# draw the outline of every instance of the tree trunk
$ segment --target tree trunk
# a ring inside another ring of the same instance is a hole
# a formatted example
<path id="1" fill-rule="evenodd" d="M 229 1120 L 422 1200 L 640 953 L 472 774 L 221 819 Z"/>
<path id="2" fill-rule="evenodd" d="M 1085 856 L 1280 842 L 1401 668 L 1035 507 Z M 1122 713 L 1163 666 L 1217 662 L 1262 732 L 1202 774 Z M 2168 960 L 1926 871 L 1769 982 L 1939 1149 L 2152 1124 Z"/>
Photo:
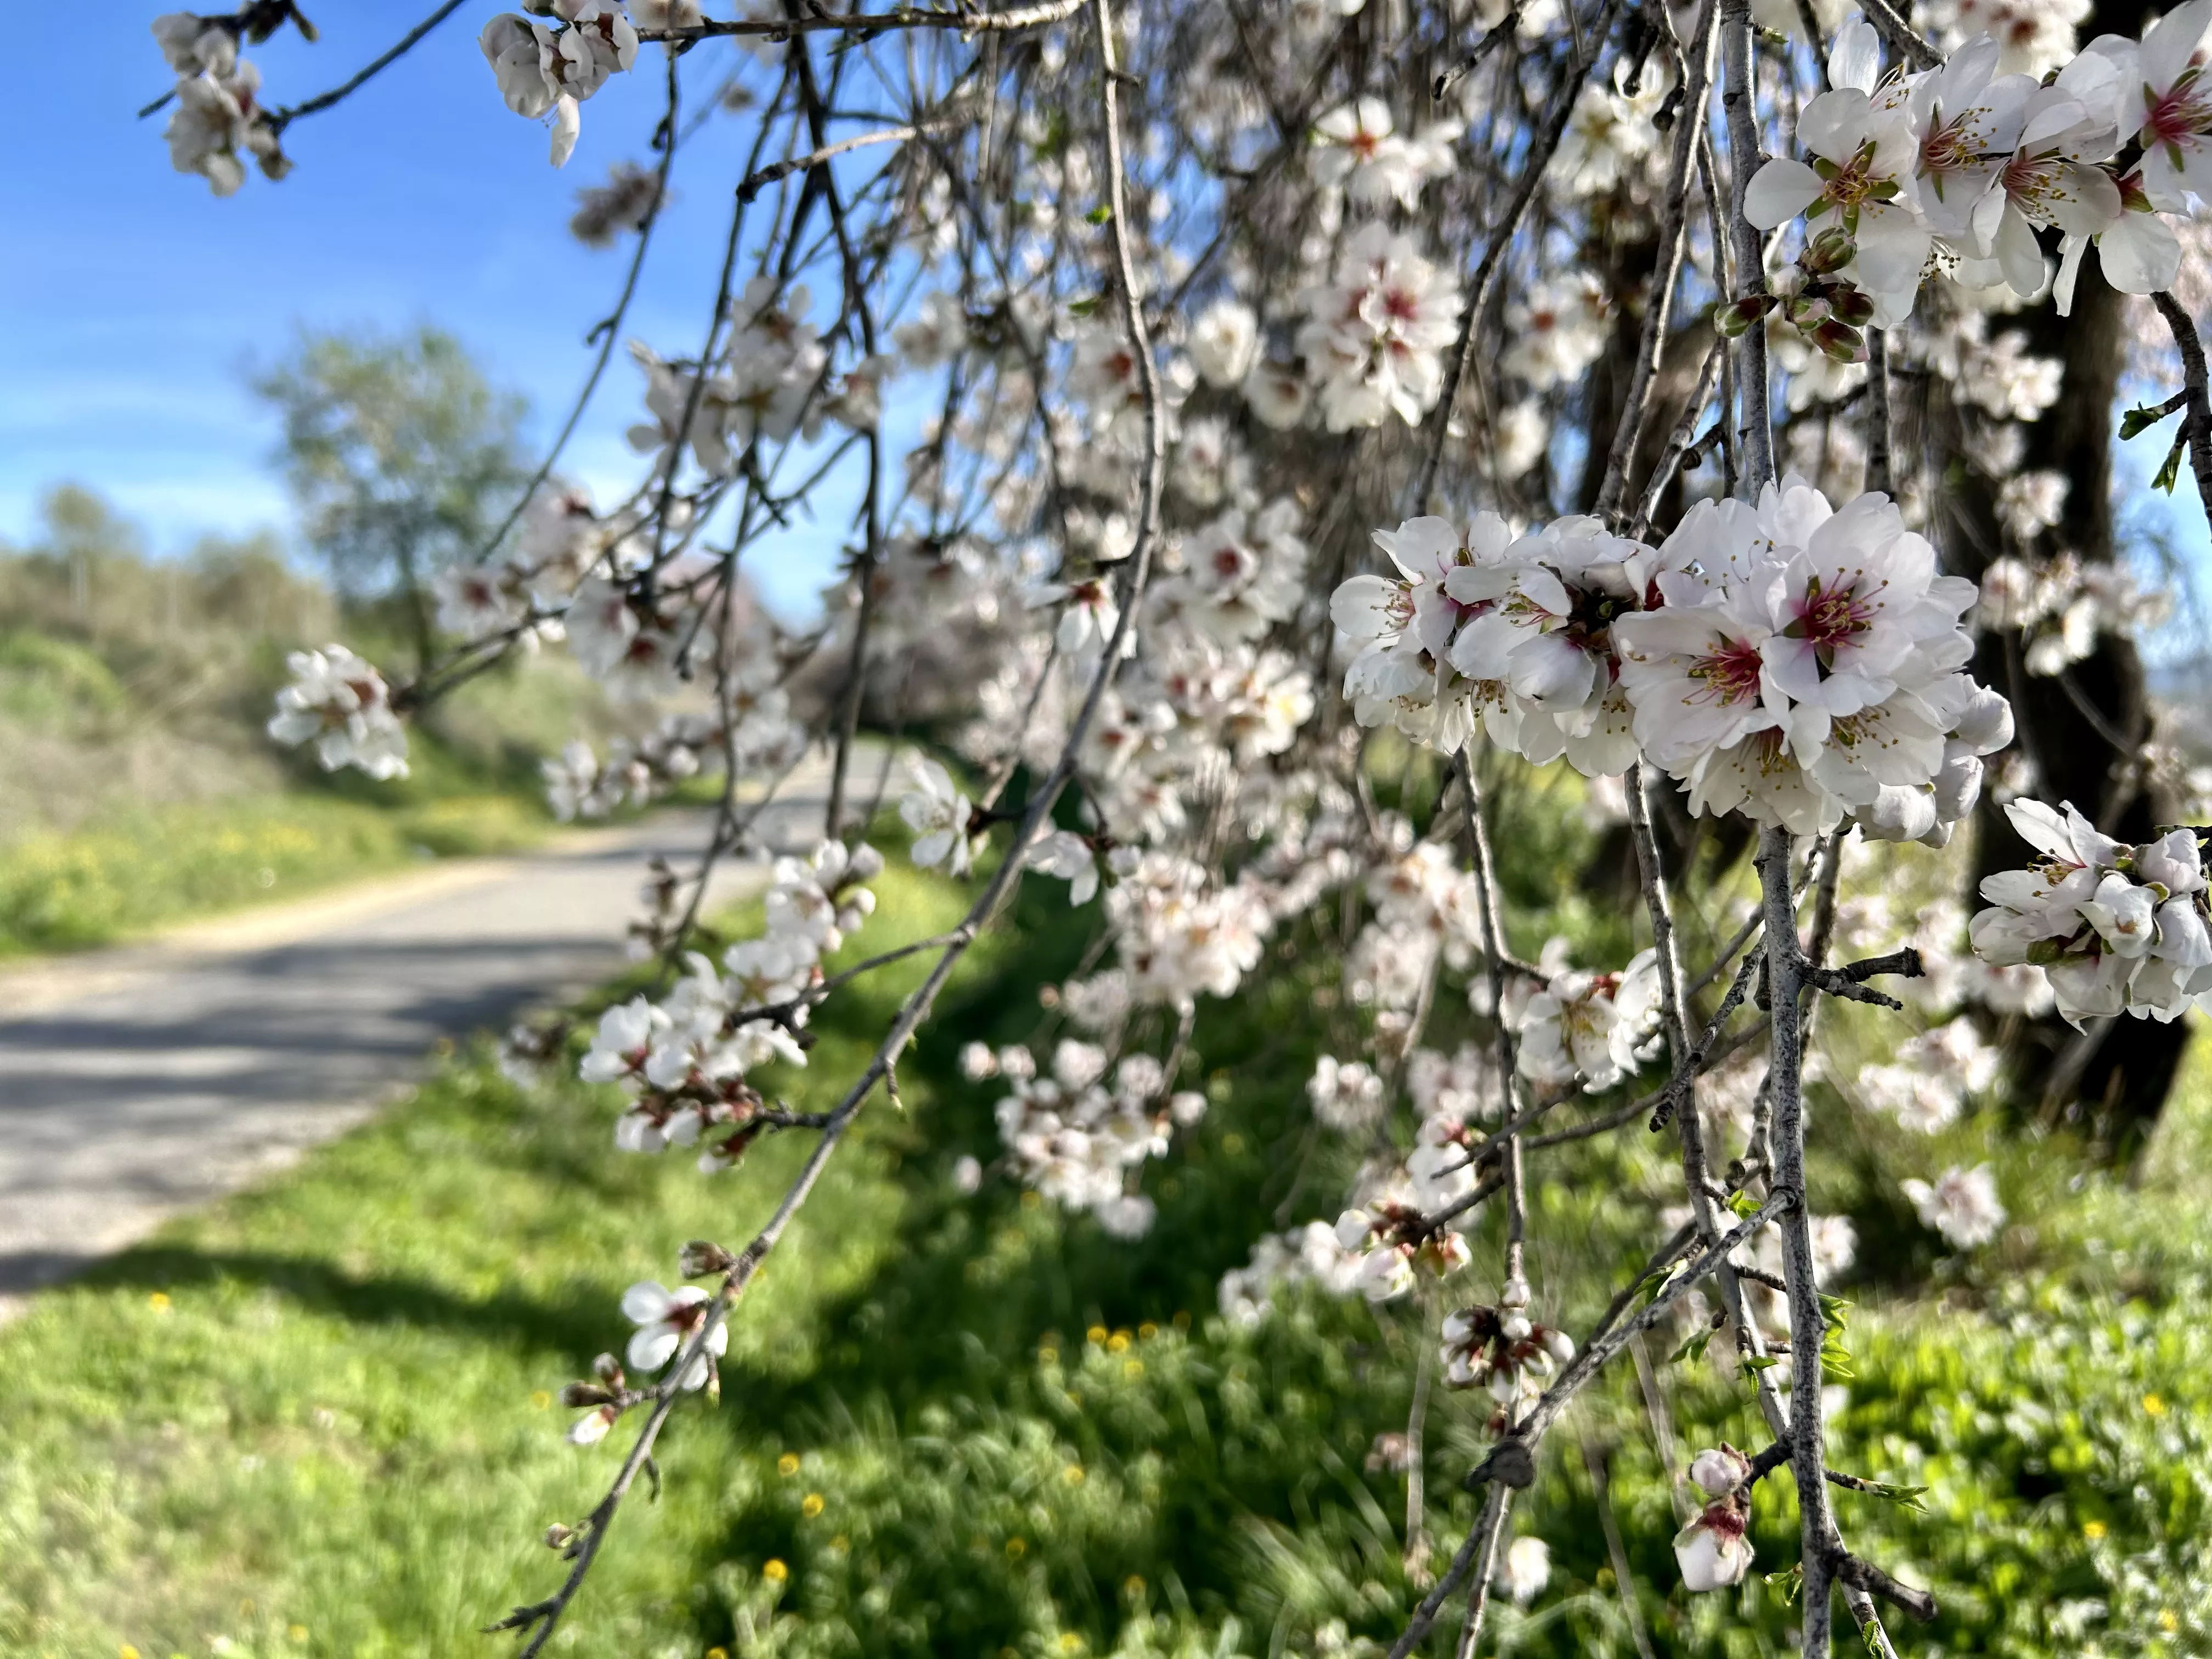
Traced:
<path id="1" fill-rule="evenodd" d="M 2103 634 L 2091 655 L 2055 677 L 2027 673 L 2018 634 L 1984 634 L 1973 672 L 2010 698 L 2037 796 L 2053 804 L 2069 800 L 2106 833 L 2125 842 L 2143 842 L 2154 833 L 2154 806 L 2141 783 L 2138 763 L 2153 713 L 2141 658 L 2131 639 Z M 2048 303 L 2002 324 L 2025 331 L 2032 350 L 2063 363 L 2063 382 L 2057 403 L 2026 429 L 2025 470 L 2056 470 L 2070 482 L 2061 522 L 2043 538 L 2046 547 L 2071 549 L 2084 562 L 2110 562 L 2115 555 L 2111 495 L 2112 414 L 2124 361 L 2127 301 L 2085 264 L 2072 316 L 2061 319 Z M 2124 1164 L 2138 1152 L 2161 1110 L 2188 1036 L 2185 1026 L 2121 1018 L 2079 1034 L 2057 1016 L 2008 1022 L 2002 1035 L 2015 1109 L 2022 1120 L 2069 1123 L 2086 1133 L 2098 1156 Z M 2005 548 L 1992 484 L 1963 463 L 1969 419 L 1931 382 L 1928 416 L 1932 458 L 1943 467 L 1929 492 L 1946 567 L 1977 578 Z M 1976 878 L 2025 865 L 2031 854 L 1988 793 L 1976 815 Z"/>

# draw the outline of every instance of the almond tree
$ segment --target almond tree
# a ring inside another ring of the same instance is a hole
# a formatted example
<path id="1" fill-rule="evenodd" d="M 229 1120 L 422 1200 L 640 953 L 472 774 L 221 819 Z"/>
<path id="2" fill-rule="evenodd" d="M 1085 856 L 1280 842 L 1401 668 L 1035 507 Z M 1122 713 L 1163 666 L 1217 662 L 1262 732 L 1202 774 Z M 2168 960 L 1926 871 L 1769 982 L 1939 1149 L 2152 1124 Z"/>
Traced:
<path id="1" fill-rule="evenodd" d="M 1510 1509 L 1583 1389 L 1698 1289 L 1756 1391 L 1770 1445 L 1700 1452 L 1690 1473 L 1708 1501 L 1674 1541 L 1691 1590 L 1740 1583 L 1763 1480 L 1787 1468 L 1802 1522 L 1802 1652 L 1829 1653 L 1836 1601 L 1878 1652 L 1887 1607 L 1930 1618 L 1934 1601 L 1852 1551 L 1830 1489 L 1885 1490 L 1828 1463 L 1819 1383 L 1840 1322 L 1824 1283 L 1850 1245 L 1807 1187 L 1806 1043 L 1824 1002 L 1918 1007 L 1932 1028 L 1862 1086 L 1907 1121 L 1941 1122 L 1997 1063 L 1962 1009 L 2171 1023 L 2212 985 L 2197 834 L 2123 828 L 2151 772 L 2081 814 L 2015 709 L 2011 653 L 2065 668 L 2143 617 L 2101 548 L 2052 543 L 2073 488 L 2030 443 L 2069 372 L 2002 319 L 2024 304 L 2102 318 L 2118 293 L 2149 296 L 2172 330 L 2184 453 L 2212 500 L 2212 398 L 2181 283 L 2187 196 L 2212 184 L 2212 106 L 2197 92 L 2212 0 L 2190 0 L 2136 40 L 1987 0 L 1933 14 L 1613 0 L 1295 0 L 1281 9 L 1094 0 L 867 9 L 762 1 L 717 19 L 689 0 L 549 0 L 483 27 L 492 92 L 550 129 L 556 166 L 592 142 L 581 107 L 599 94 L 659 100 L 653 167 L 621 162 L 579 208 L 579 234 L 636 239 L 575 416 L 600 389 L 681 151 L 703 121 L 738 122 L 750 148 L 731 200 L 715 299 L 694 338 L 629 346 L 642 386 L 635 487 L 604 505 L 544 465 L 500 532 L 442 591 L 450 651 L 398 684 L 338 647 L 301 654 L 271 732 L 337 764 L 403 764 L 404 717 L 526 641 L 559 638 L 619 696 L 707 695 L 646 741 L 548 767 L 556 805 L 587 815 L 717 769 L 725 784 L 711 836 L 644 927 L 668 964 L 661 988 L 605 1013 L 581 1069 L 626 1094 L 617 1146 L 730 1171 L 763 1134 L 808 1137 L 802 1171 L 749 1243 L 692 1244 L 678 1267 L 704 1288 L 633 1287 L 630 1374 L 610 1356 L 567 1392 L 584 1443 L 631 1431 L 604 1498 L 557 1538 L 566 1575 L 501 1622 L 540 1652 L 574 1601 L 670 1414 L 715 1374 L 750 1284 L 970 947 L 1027 876 L 1065 882 L 1095 947 L 1054 995 L 1054 1047 L 971 1050 L 968 1076 L 1001 1087 L 1002 1174 L 1127 1237 L 1152 1224 L 1145 1181 L 1208 1104 L 1178 1080 L 1206 1006 L 1251 984 L 1269 941 L 1337 940 L 1343 979 L 1303 1113 L 1373 1150 L 1339 1212 L 1263 1238 L 1221 1288 L 1224 1312 L 1259 1319 L 1285 1280 L 1413 1304 L 1447 1385 L 1488 1391 L 1492 1449 L 1465 1477 L 1482 1504 L 1467 1534 L 1431 1565 L 1418 1403 L 1408 1429 L 1407 1565 L 1430 1584 L 1393 1650 L 1410 1653 L 1456 1601 L 1462 1655 L 1478 1645 L 1493 1583 L 1532 1583 L 1541 1559 L 1507 1547 Z M 1617 963 L 1514 951 L 1492 838 L 1498 807 L 1534 767 L 1571 773 L 1627 823 L 1648 947 Z M 1684 1201 L 1594 1324 L 1568 1331 L 1530 1274 L 1528 1165 L 1567 1142 L 1638 1133 L 1671 1138 Z M 171 156 L 223 194 L 288 169 L 283 135 L 417 45 L 448 4 L 333 93 L 270 109 L 238 48 L 297 17 L 271 3 L 155 27 L 178 82 Z M 970 884 L 973 904 L 949 933 L 826 967 L 872 915 L 878 807 L 851 757 L 870 691 L 947 670 L 896 805 L 917 862 Z M 1962 912 L 1932 907 L 1902 947 L 1831 964 L 1870 843 L 1948 844 L 1994 782 L 2027 866 L 1993 875 L 1966 956 Z M 774 863 L 762 934 L 710 959 L 695 924 L 708 874 L 752 845 L 741 782 L 781 780 L 813 750 L 832 775 L 819 848 Z M 811 1013 L 857 977 L 912 956 L 928 969 L 827 1111 L 793 1112 L 749 1079 L 803 1061 Z M 794 635 L 738 604 L 741 574 L 799 509 L 839 516 L 851 539 L 822 628 Z M 1885 1172 L 1955 1249 L 1986 1243 L 2004 1217 L 1987 1169 Z M 1753 852 L 1757 896 L 1734 909 L 1725 863 L 1662 847 L 1659 824 Z M 885 406 L 925 411 L 919 444 L 894 448 Z M 1383 790 L 1425 755 L 1440 788 Z M 2011 564 L 1971 540 L 1994 512 Z"/>

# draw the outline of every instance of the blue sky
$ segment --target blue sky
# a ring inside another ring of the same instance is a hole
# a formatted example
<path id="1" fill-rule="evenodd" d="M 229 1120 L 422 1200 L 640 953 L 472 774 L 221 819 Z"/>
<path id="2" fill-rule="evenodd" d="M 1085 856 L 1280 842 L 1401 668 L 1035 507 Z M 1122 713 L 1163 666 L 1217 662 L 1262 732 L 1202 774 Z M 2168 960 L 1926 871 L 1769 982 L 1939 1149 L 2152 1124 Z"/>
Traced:
<path id="1" fill-rule="evenodd" d="M 429 319 L 465 339 L 494 379 L 530 397 L 533 437 L 550 437 L 590 362 L 583 332 L 612 307 L 629 246 L 589 251 L 566 234 L 574 192 L 621 158 L 643 161 L 659 106 L 659 52 L 585 105 L 577 152 L 563 171 L 548 167 L 544 130 L 505 111 L 474 38 L 496 0 L 465 6 L 403 59 L 337 107 L 294 124 L 285 139 L 296 171 L 280 185 L 254 175 L 228 201 L 169 167 L 161 114 L 139 122 L 134 112 L 171 81 L 147 27 L 167 5 L 106 0 L 72 9 L 70 49 L 49 54 L 0 107 L 9 167 L 0 284 L 0 538 L 21 541 L 33 529 L 40 491 L 65 479 L 98 489 L 145 526 L 157 551 L 176 551 L 204 532 L 289 527 L 290 511 L 270 460 L 277 428 L 243 383 L 247 366 L 281 356 L 299 326 L 398 328 Z M 716 121 L 678 155 L 672 201 L 626 331 L 674 351 L 695 351 L 714 293 L 741 123 Z M 429 5 L 324 0 L 308 9 L 323 36 L 311 46 L 289 30 L 247 53 L 261 66 L 267 103 L 293 103 L 338 83 L 387 46 Z M 637 476 L 622 434 L 638 410 L 639 374 L 619 350 L 562 466 L 611 497 Z M 835 554 L 836 535 L 810 532 L 753 561 L 757 576 L 781 610 L 805 609 Z M 702 97 L 727 72 L 725 53 L 699 52 L 684 66 Z"/>
<path id="2" fill-rule="evenodd" d="M 204 532 L 289 527 L 289 509 L 270 461 L 276 426 L 244 385 L 248 366 L 281 356 L 299 327 L 400 327 L 432 320 L 463 337 L 495 379 L 529 396 L 534 439 L 549 438 L 589 364 L 583 332 L 611 307 L 629 246 L 592 252 L 566 234 L 574 192 L 619 159 L 642 160 L 659 107 L 657 52 L 584 106 L 580 143 L 564 171 L 547 166 L 545 131 L 504 110 L 474 38 L 498 0 L 476 0 L 344 104 L 295 124 L 286 138 L 297 170 L 279 185 L 254 175 L 228 201 L 169 167 L 159 115 L 140 122 L 134 112 L 170 80 L 147 27 L 161 0 L 105 0 L 72 9 L 70 50 L 47 54 L 0 106 L 0 135 L 9 140 L 0 291 L 0 540 L 30 534 L 40 491 L 62 480 L 90 485 L 145 525 L 156 550 L 176 551 Z M 743 123 L 714 121 L 682 150 L 647 276 L 625 330 L 674 353 L 696 349 L 717 272 Z M 270 104 L 293 103 L 346 79 L 428 9 L 428 0 L 322 0 L 310 9 L 324 39 L 310 46 L 289 30 L 252 51 Z M 639 408 L 637 374 L 620 352 L 562 465 L 610 500 L 638 475 L 622 434 Z M 789 616 L 808 611 L 836 556 L 837 526 L 799 527 L 747 562 L 772 604 Z M 2203 514 L 2185 485 L 2172 503 L 2154 506 L 2194 567 L 2207 551 Z M 696 52 L 684 63 L 695 101 L 720 82 L 732 49 Z M 2124 498 L 2140 499 L 2160 439 L 2142 438 L 2124 453 Z"/>

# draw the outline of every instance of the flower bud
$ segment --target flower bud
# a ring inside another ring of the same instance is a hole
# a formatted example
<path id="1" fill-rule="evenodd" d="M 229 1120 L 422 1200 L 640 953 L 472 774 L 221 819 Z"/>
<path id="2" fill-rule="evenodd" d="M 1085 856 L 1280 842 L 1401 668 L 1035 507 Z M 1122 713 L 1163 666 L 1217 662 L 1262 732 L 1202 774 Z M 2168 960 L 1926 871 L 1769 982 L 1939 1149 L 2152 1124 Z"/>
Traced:
<path id="1" fill-rule="evenodd" d="M 595 1384 L 578 1382 L 566 1384 L 559 1395 L 562 1404 L 572 1409 L 610 1404 L 614 1397 L 608 1390 Z"/>
<path id="2" fill-rule="evenodd" d="M 1693 1458 L 1689 1472 L 1691 1480 L 1714 1498 L 1724 1497 L 1739 1488 L 1751 1473 L 1751 1463 L 1740 1451 L 1724 1443 L 1720 1448 L 1703 1449 Z"/>
<path id="3" fill-rule="evenodd" d="M 1811 331 L 1811 343 L 1833 361 L 1844 363 L 1862 363 L 1867 361 L 1868 352 L 1863 337 L 1857 331 L 1832 318 Z"/>
<path id="4" fill-rule="evenodd" d="M 1753 324 L 1761 319 L 1775 304 L 1774 296 L 1759 293 L 1747 296 L 1722 307 L 1716 313 L 1716 326 L 1724 337 L 1733 338 L 1741 336 Z"/>
<path id="5" fill-rule="evenodd" d="M 578 1419 L 569 1429 L 567 1437 L 570 1443 L 580 1446 L 594 1445 L 605 1438 L 618 1415 L 617 1408 L 611 1404 L 600 1407 Z"/>
<path id="6" fill-rule="evenodd" d="M 1784 314 L 1790 322 L 1802 331 L 1809 331 L 1828 319 L 1832 311 L 1827 298 L 1815 293 L 1806 293 L 1789 301 L 1784 305 Z"/>
<path id="7" fill-rule="evenodd" d="M 544 1535 L 544 1541 L 547 1547 L 556 1550 L 565 1547 L 576 1535 L 574 1530 L 562 1523 L 554 1522 L 547 1528 Z"/>
<path id="8" fill-rule="evenodd" d="M 679 1254 L 679 1271 L 684 1278 L 696 1278 L 726 1272 L 735 1264 L 736 1258 L 718 1244 L 702 1239 L 687 1242 Z"/>
<path id="9" fill-rule="evenodd" d="M 1873 299 L 1856 287 L 1845 283 L 1830 284 L 1825 291 L 1833 314 L 1841 321 L 1853 327 L 1863 327 L 1871 322 L 1875 312 Z"/>
<path id="10" fill-rule="evenodd" d="M 593 1360 L 592 1369 L 594 1376 L 610 1389 L 620 1389 L 625 1381 L 623 1369 L 611 1354 L 603 1352 Z"/>
<path id="11" fill-rule="evenodd" d="M 1817 276 L 1828 275 L 1847 265 L 1856 256 L 1856 245 L 1850 235 L 1839 227 L 1830 227 L 1812 239 L 1799 258 L 1798 264 L 1808 274 Z"/>

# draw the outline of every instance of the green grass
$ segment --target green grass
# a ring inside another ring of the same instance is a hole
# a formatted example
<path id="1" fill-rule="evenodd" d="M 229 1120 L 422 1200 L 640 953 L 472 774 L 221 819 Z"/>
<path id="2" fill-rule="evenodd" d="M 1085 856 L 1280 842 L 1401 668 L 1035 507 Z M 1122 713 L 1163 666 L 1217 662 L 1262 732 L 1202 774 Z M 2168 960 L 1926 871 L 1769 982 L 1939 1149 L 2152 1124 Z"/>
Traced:
<path id="1" fill-rule="evenodd" d="M 1037 986 L 1064 975 L 1085 940 L 1054 883 L 1042 884 L 948 990 L 940 1018 L 900 1067 L 904 1115 L 877 1102 L 737 1321 L 720 1407 L 687 1403 L 664 1442 L 659 1501 L 632 1500 L 556 1652 L 580 1655 L 994 1656 L 1306 1654 L 1328 1621 L 1387 1641 L 1415 1594 L 1398 1561 L 1403 1480 L 1364 1466 L 1375 1434 L 1404 1426 L 1416 1339 L 1410 1312 L 1297 1297 L 1250 1333 L 1212 1317 L 1213 1285 L 1286 1202 L 1298 1220 L 1329 1207 L 1357 1149 L 1305 1150 L 1302 1083 L 1324 1028 L 1318 951 L 1282 960 L 1234 1006 L 1208 1005 L 1198 1072 L 1216 1103 L 1205 1124 L 1146 1178 L 1161 1218 L 1142 1243 L 1120 1244 L 994 1180 L 972 1199 L 951 1191 L 953 1158 L 995 1156 L 992 1089 L 959 1081 L 958 1044 L 1035 1035 Z M 633 1279 L 667 1277 L 683 1240 L 741 1241 L 775 1200 L 804 1146 L 771 1141 L 731 1176 L 611 1151 L 612 1096 L 566 1084 L 522 1091 L 466 1054 L 404 1105 L 266 1188 L 167 1230 L 0 1331 L 0 1652 L 58 1656 L 499 1654 L 477 1627 L 553 1585 L 560 1565 L 534 1537 L 589 1508 L 628 1437 L 571 1449 L 550 1393 L 626 1334 L 615 1302 Z M 1833 1461 L 1863 1475 L 1930 1486 L 1925 1515 L 1847 1492 L 1838 1502 L 1852 1542 L 1879 1561 L 1920 1564 L 1947 1603 L 1938 1626 L 1895 1631 L 1904 1653 L 2194 1654 L 2212 1643 L 2205 1539 L 2212 1534 L 2212 1253 L 2183 1166 L 2161 1166 L 2144 1190 L 2029 1174 L 2058 1149 L 2021 1146 L 2004 1174 L 2032 1230 L 1977 1271 L 1943 1269 L 1940 1304 L 1862 1296 Z M 1781 1654 L 1795 1613 L 1756 1580 L 1740 1597 L 1684 1595 L 1668 1547 L 1675 1522 L 1632 1374 L 1621 1370 L 1553 1442 L 1520 1521 L 1553 1545 L 1553 1589 L 1495 1627 L 1505 1650 L 1567 1656 L 1631 1653 L 1577 1437 L 1608 1449 L 1642 1613 L 1662 1654 Z M 1668 1192 L 1668 1159 L 1649 1143 L 1607 1138 L 1531 1179 L 1538 1285 L 1623 1276 Z M 853 1075 L 915 963 L 827 1012 L 793 1100 L 818 1105 Z M 1759 1445 L 1746 1389 L 1711 1363 L 1669 1366 L 1653 1351 L 1682 1437 Z M 1450 1480 L 1481 1453 L 1480 1402 L 1441 1397 L 1431 1421 L 1433 1524 L 1449 1549 L 1472 1514 Z M 942 927 L 962 900 L 943 884 L 893 872 L 864 948 Z M 1779 1480 L 1761 1491 L 1756 1534 L 1762 1567 L 1795 1559 L 1792 1502 Z M 2179 1145 L 2201 1144 L 2212 1095 L 2201 1050 L 2174 1110 Z"/>
<path id="2" fill-rule="evenodd" d="M 507 794 L 450 795 L 396 806 L 319 792 L 184 802 L 124 812 L 79 830 L 37 832 L 0 847 L 0 957 L 100 945 L 185 920 L 263 902 L 294 897 L 338 881 L 408 866 L 426 857 L 514 850 L 544 837 L 547 822 L 534 805 Z"/>

